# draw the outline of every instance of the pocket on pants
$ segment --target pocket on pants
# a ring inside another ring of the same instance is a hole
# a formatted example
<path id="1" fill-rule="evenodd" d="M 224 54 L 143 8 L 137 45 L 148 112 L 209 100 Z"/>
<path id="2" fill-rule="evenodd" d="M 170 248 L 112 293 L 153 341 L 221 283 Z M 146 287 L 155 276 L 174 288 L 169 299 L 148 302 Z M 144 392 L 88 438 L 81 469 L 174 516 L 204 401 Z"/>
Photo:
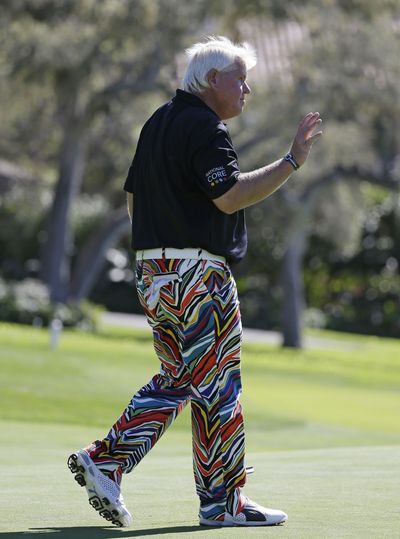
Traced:
<path id="1" fill-rule="evenodd" d="M 178 272 L 166 272 L 164 273 L 156 273 L 151 276 L 151 283 L 144 293 L 144 298 L 147 305 L 150 310 L 155 310 L 163 300 L 173 301 L 178 292 L 178 288 L 181 278 Z"/>

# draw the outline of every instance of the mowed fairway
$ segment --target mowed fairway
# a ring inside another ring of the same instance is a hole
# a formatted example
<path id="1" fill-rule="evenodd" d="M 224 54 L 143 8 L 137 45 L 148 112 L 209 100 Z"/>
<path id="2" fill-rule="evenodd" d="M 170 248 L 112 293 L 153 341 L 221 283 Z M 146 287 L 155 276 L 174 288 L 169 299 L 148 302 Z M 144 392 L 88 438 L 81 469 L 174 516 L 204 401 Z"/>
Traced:
<path id="1" fill-rule="evenodd" d="M 131 529 L 112 528 L 89 507 L 84 489 L 79 488 L 66 467 L 66 458 L 70 452 L 105 434 L 134 393 L 158 368 L 148 331 L 106 328 L 99 336 L 65 331 L 56 350 L 49 349 L 47 331 L 12 325 L 0 325 L 0 486 L 0 539 L 37 537 L 45 533 L 61 538 L 196 537 L 212 538 L 269 537 L 303 539 L 348 538 L 400 538 L 400 341 L 333 335 L 342 345 L 336 349 L 285 350 L 261 344 L 246 344 L 243 353 L 243 403 L 245 411 L 247 440 L 247 462 L 255 467 L 255 473 L 249 477 L 246 493 L 261 504 L 286 510 L 289 521 L 280 527 L 251 529 L 212 529 L 199 527 L 191 464 L 190 411 L 186 409 L 155 448 L 123 482 L 124 498 L 135 519 Z"/>

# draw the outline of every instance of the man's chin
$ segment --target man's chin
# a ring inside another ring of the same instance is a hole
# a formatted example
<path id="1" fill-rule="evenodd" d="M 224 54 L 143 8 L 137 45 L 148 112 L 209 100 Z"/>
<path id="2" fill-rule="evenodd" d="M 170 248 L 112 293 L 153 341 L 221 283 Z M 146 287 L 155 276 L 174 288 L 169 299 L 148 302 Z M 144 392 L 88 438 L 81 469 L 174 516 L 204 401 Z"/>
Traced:
<path id="1" fill-rule="evenodd" d="M 238 116 L 242 113 L 244 106 L 244 102 L 241 102 L 239 106 L 234 110 L 232 110 L 224 116 L 221 120 L 225 121 L 233 118 Z"/>

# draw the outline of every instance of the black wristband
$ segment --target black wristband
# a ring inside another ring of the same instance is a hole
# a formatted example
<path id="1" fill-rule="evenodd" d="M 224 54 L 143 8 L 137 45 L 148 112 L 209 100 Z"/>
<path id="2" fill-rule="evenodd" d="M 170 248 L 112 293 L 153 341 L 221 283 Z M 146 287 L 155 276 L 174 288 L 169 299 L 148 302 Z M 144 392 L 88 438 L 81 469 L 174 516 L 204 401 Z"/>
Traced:
<path id="1" fill-rule="evenodd" d="M 288 162 L 293 166 L 294 170 L 298 170 L 300 167 L 292 153 L 291 154 L 290 152 L 285 155 L 284 160 Z"/>

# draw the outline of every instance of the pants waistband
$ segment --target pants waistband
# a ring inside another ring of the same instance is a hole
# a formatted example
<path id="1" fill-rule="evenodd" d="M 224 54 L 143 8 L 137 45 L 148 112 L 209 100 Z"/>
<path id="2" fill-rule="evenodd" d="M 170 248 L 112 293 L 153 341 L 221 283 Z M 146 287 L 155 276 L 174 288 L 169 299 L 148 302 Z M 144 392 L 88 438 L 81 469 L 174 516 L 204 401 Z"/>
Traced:
<path id="1" fill-rule="evenodd" d="M 214 260 L 226 263 L 225 257 L 213 254 L 204 249 L 198 248 L 187 248 L 181 249 L 165 247 L 166 248 L 159 248 L 140 250 L 136 251 L 136 260 L 155 259 L 177 259 Z"/>

